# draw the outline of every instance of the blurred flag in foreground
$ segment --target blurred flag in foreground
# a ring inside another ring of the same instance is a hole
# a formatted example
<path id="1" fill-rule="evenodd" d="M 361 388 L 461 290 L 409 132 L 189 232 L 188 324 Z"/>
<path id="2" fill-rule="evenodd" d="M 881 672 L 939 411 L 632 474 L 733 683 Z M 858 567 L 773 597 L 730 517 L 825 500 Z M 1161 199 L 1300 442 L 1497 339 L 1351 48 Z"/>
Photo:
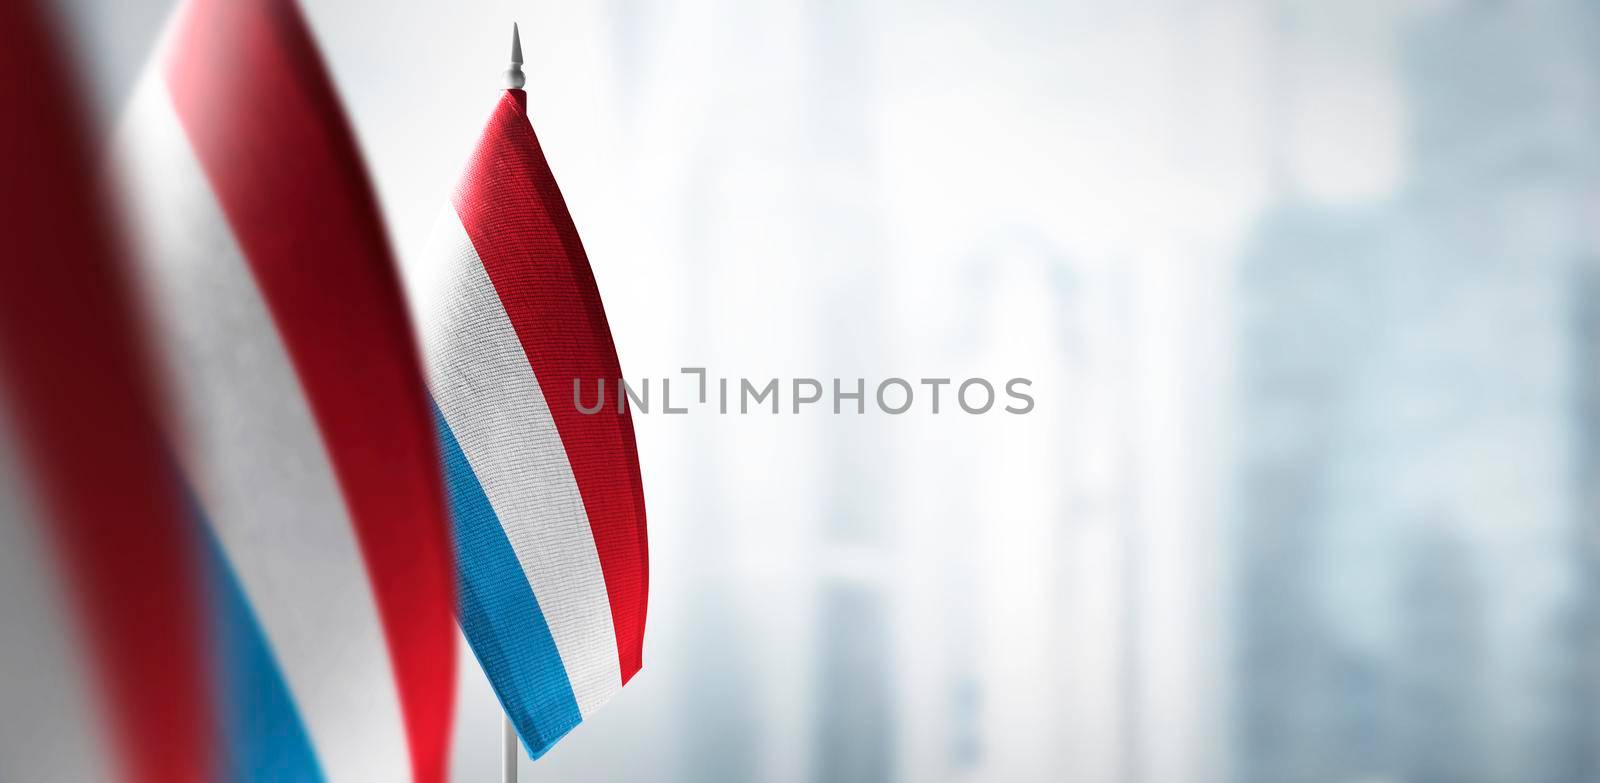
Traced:
<path id="1" fill-rule="evenodd" d="M 96 150 L 89 142 L 68 67 L 35 2 L 0 2 L 0 149 L 7 150 L 0 187 L 0 431 L 0 780 L 23 782 L 134 781 L 138 783 L 188 783 L 213 779 L 215 739 L 206 655 L 206 609 L 188 512 L 163 446 L 155 398 L 142 362 L 139 327 L 108 210 L 102 200 Z"/>
<path id="2" fill-rule="evenodd" d="M 517 50 L 509 86 L 498 102 L 450 202 L 441 214 L 418 274 L 417 313 L 442 445 L 455 534 L 460 625 L 530 756 L 537 758 L 620 689 L 640 668 L 648 579 L 645 513 L 633 428 L 628 410 L 610 406 L 586 416 L 574 405 L 574 381 L 605 379 L 613 390 L 621 374 L 607 319 L 583 247 L 527 116 Z"/>
<path id="3" fill-rule="evenodd" d="M 116 150 L 142 254 L 140 275 L 172 409 L 169 436 L 211 553 L 221 652 L 222 711 L 229 777 L 249 780 L 440 781 L 445 773 L 454 681 L 453 583 L 444 497 L 428 403 L 386 236 L 358 152 L 308 30 L 291 0 L 191 0 L 180 7 L 124 118 Z"/>

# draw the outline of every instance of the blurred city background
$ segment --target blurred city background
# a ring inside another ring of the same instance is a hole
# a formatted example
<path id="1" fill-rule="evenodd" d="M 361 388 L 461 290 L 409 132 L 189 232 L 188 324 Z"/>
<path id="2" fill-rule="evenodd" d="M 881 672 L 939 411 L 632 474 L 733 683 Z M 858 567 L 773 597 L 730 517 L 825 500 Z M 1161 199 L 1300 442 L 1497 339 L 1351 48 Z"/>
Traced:
<path id="1" fill-rule="evenodd" d="M 819 0 L 554 3 L 307 0 L 304 4 L 362 144 L 402 260 L 413 263 L 495 98 L 513 19 L 522 24 L 531 114 L 594 263 L 627 375 L 658 378 L 692 365 L 726 377 L 1032 377 L 1033 414 L 781 415 L 636 416 L 651 524 L 652 586 L 644 671 L 614 703 L 522 774 L 529 781 L 1076 781 L 1116 783 L 1556 783 L 1600 780 L 1600 7 L 1581 0 L 1158 0 L 989 3 Z M 64 1 L 104 128 L 114 124 L 171 5 L 166 0 Z M 495 779 L 499 713 L 480 673 L 465 668 L 454 768 L 464 782 Z"/>

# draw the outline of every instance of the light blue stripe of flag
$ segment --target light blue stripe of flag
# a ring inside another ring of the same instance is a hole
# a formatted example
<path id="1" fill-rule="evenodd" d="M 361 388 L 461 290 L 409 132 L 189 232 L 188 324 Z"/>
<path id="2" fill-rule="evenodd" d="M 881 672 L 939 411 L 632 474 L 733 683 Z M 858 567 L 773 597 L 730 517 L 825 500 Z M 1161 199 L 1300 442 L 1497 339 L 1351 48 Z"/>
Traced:
<path id="1" fill-rule="evenodd" d="M 537 600 L 511 544 L 478 479 L 437 405 L 433 409 L 439 437 L 452 519 L 458 578 L 458 621 L 531 758 L 537 758 L 583 720 L 564 666 Z"/>
<path id="2" fill-rule="evenodd" d="M 191 502 L 206 557 L 215 647 L 219 662 L 216 674 L 220 715 L 225 745 L 223 757 L 224 779 L 236 783 L 287 781 L 319 783 L 325 780 L 304 725 L 258 621 L 211 528 L 196 505 Z"/>

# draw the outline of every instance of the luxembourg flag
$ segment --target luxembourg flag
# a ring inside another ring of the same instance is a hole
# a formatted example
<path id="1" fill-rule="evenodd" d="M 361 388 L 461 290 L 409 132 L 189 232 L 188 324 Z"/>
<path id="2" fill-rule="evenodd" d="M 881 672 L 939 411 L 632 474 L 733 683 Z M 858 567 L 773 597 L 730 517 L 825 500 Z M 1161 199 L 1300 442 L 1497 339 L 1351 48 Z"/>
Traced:
<path id="1" fill-rule="evenodd" d="M 172 409 L 167 428 L 193 506 L 207 531 L 220 647 L 221 706 L 228 778 L 236 780 L 441 781 L 445 775 L 454 683 L 453 577 L 438 455 L 421 369 L 377 205 L 335 95 L 305 23 L 291 0 L 191 0 L 180 7 L 124 118 L 115 147 L 142 252 L 139 276 Z"/>
<path id="2" fill-rule="evenodd" d="M 204 649 L 207 634 L 199 558 L 194 556 L 192 525 L 169 468 L 123 261 L 68 64 L 48 28 L 48 10 L 31 0 L 0 3 L 0 74 L 0 149 L 10 150 L 0 182 L 0 206 L 5 216 L 5 252 L 0 254 L 0 780 L 34 783 L 117 781 L 129 783 L 203 783 L 214 779 L 214 717 Z"/>
<path id="3" fill-rule="evenodd" d="M 456 543 L 460 624 L 529 755 L 536 759 L 619 690 L 639 669 L 649 581 L 644 502 L 632 422 L 626 408 L 585 415 L 574 406 L 574 380 L 608 379 L 612 389 L 621 375 L 610 330 L 586 255 L 527 115 L 517 43 L 506 90 L 500 97 L 451 201 L 443 210 L 417 273 L 415 303 L 445 463 Z"/>

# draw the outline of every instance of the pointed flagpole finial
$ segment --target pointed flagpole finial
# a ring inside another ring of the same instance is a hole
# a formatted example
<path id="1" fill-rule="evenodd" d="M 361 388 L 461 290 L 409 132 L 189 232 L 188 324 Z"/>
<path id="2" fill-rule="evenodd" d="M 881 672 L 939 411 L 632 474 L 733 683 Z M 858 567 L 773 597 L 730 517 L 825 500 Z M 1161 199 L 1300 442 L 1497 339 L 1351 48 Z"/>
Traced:
<path id="1" fill-rule="evenodd" d="M 525 83 L 525 77 L 521 67 L 524 61 L 521 48 L 519 31 L 516 23 L 513 23 L 513 31 L 512 50 L 509 68 L 504 72 L 504 81 L 506 89 L 522 89 Z"/>

